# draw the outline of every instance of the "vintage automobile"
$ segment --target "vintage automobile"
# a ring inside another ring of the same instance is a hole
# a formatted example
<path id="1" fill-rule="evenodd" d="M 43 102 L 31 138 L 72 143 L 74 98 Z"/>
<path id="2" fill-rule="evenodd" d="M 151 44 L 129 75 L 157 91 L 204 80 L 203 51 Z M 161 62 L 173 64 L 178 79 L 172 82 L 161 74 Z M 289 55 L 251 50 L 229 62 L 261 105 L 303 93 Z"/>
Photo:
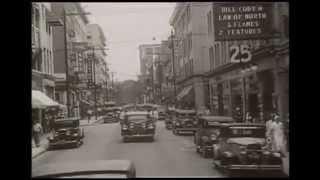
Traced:
<path id="1" fill-rule="evenodd" d="M 165 120 L 166 116 L 167 111 L 166 113 L 166 107 L 164 106 L 160 106 L 157 108 L 158 114 L 158 120 L 162 121 Z"/>
<path id="2" fill-rule="evenodd" d="M 173 124 L 173 119 L 175 115 L 175 108 L 169 107 L 165 118 L 165 125 L 166 129 L 170 130 L 171 128 L 172 130 Z"/>
<path id="3" fill-rule="evenodd" d="M 78 147 L 82 144 L 83 144 L 84 133 L 84 129 L 79 127 L 79 118 L 65 118 L 61 119 L 57 119 L 54 124 L 54 129 L 53 136 L 48 137 L 49 143 L 49 149 L 51 149 L 55 147 L 70 145 L 75 146 L 73 147 Z"/>
<path id="4" fill-rule="evenodd" d="M 119 119 L 116 112 L 116 108 L 114 107 L 108 107 L 110 108 L 106 108 L 106 114 L 107 115 L 103 116 L 103 119 L 104 123 L 112 123 L 119 122 Z"/>
<path id="5" fill-rule="evenodd" d="M 144 104 L 137 104 L 136 106 L 136 110 L 139 111 L 144 111 L 149 112 L 150 115 L 152 119 L 156 121 L 158 119 L 157 106 L 153 104 L 149 104 L 148 103 Z"/>
<path id="6" fill-rule="evenodd" d="M 175 112 L 173 127 L 173 133 L 176 135 L 180 134 L 180 132 L 190 132 L 194 133 L 197 129 L 197 118 L 196 111 L 194 110 L 190 110 L 176 109 Z"/>
<path id="7" fill-rule="evenodd" d="M 154 139 L 155 131 L 156 127 L 156 123 L 153 120 L 148 112 L 142 111 L 136 111 L 134 112 L 127 112 L 124 117 L 123 123 L 121 125 L 121 134 L 123 138 L 124 143 L 125 142 L 129 139 L 127 138 L 142 137 L 149 138 L 152 142 Z"/>
<path id="8" fill-rule="evenodd" d="M 196 146 L 196 151 L 201 154 L 204 158 L 211 157 L 213 156 L 213 144 L 214 144 L 218 143 L 217 138 L 219 134 L 221 125 L 225 123 L 230 123 L 235 121 L 231 118 L 233 117 L 221 116 L 213 116 L 203 115 L 198 118 L 198 128 L 194 136 L 194 142 Z"/>
<path id="9" fill-rule="evenodd" d="M 266 149 L 265 142 L 266 144 L 265 131 L 266 129 L 265 124 L 251 123 L 230 123 L 221 126 L 220 131 L 218 138 L 219 143 L 214 145 L 213 144 L 214 152 L 213 161 L 215 166 L 231 174 L 236 174 L 242 171 L 254 171 L 258 172 L 265 171 L 280 172 L 282 168 L 282 160 L 280 154 L 281 153 L 273 152 L 270 150 Z"/>
<path id="10" fill-rule="evenodd" d="M 35 178 L 136 178 L 136 171 L 133 162 L 126 160 L 96 160 L 98 161 L 81 162 L 83 161 L 74 162 L 52 163 L 46 164 L 32 168 L 32 177 Z"/>

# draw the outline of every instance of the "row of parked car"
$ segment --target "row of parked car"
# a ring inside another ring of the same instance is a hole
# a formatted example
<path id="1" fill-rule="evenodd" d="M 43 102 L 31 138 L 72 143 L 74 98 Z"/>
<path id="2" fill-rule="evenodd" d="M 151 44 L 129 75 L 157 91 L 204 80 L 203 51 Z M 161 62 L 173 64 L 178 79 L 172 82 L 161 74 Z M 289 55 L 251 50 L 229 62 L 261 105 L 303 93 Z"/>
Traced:
<path id="1" fill-rule="evenodd" d="M 266 138 L 265 136 L 266 128 L 264 123 L 236 123 L 231 117 L 219 116 L 199 115 L 193 110 L 188 110 L 169 108 L 166 113 L 165 125 L 168 130 L 172 130 L 173 134 L 178 135 L 183 132 L 188 131 L 194 135 L 194 141 L 196 148 L 196 152 L 205 158 L 213 158 L 213 165 L 224 172 L 227 172 L 232 174 L 248 170 L 258 172 L 263 172 L 267 171 L 273 174 L 282 173 L 282 161 L 280 153 L 272 151 L 266 148 Z"/>

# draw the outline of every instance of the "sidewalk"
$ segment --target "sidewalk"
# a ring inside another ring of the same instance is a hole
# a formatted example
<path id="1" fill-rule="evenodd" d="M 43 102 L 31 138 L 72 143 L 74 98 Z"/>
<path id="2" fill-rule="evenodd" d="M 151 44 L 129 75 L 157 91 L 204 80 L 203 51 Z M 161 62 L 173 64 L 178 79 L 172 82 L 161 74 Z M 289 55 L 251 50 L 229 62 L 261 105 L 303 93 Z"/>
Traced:
<path id="1" fill-rule="evenodd" d="M 80 126 L 86 126 L 91 125 L 101 120 L 102 120 L 103 116 L 98 116 L 96 121 L 95 116 L 92 116 L 90 119 L 89 123 L 88 120 L 89 119 L 84 119 L 80 120 Z"/>
<path id="2" fill-rule="evenodd" d="M 46 151 L 48 147 L 48 143 L 47 136 L 48 138 L 51 134 L 52 133 L 48 133 L 41 136 L 43 137 L 40 137 L 40 147 L 36 147 L 35 144 L 34 140 L 32 138 L 32 159 L 38 156 Z"/>

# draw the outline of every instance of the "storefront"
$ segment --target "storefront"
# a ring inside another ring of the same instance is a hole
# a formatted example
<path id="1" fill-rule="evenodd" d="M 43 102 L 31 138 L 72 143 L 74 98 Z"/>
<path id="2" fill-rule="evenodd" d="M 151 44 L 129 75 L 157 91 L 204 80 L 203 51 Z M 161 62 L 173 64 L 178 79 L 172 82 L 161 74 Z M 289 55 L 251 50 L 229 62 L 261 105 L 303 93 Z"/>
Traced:
<path id="1" fill-rule="evenodd" d="M 236 108 L 240 108 L 243 119 L 246 113 L 250 113 L 251 117 L 253 117 L 255 122 L 264 122 L 268 117 L 270 113 L 278 110 L 279 99 L 276 90 L 278 86 L 282 86 L 280 82 L 276 84 L 277 74 L 275 73 L 276 65 L 276 61 L 272 54 L 265 54 L 263 57 L 259 56 L 253 57 L 254 61 L 251 62 L 257 67 L 253 70 L 244 72 L 243 69 L 244 66 L 239 64 L 232 64 L 223 70 L 209 76 L 209 85 L 210 109 L 213 115 L 232 116 Z M 281 99 L 285 102 L 285 97 Z M 284 80 L 281 81 L 285 84 Z"/>

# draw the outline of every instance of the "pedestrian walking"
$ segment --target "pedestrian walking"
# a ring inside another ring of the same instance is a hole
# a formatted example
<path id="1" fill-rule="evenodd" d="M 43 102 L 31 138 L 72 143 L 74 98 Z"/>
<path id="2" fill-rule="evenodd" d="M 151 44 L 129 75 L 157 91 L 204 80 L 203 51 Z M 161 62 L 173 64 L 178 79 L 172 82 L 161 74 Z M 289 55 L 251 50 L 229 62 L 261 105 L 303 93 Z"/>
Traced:
<path id="1" fill-rule="evenodd" d="M 284 139 L 283 124 L 280 120 L 280 116 L 277 114 L 275 114 L 274 117 L 274 122 L 272 124 L 272 129 L 271 127 L 272 135 L 272 150 L 278 152 L 279 152 L 283 155 L 285 155 L 284 150 Z"/>
<path id="2" fill-rule="evenodd" d="M 271 150 L 272 148 L 272 126 L 273 122 L 274 118 L 273 120 L 273 115 L 271 114 L 269 114 L 269 117 L 267 121 L 266 122 L 266 141 L 267 149 Z"/>
<path id="3" fill-rule="evenodd" d="M 38 147 L 40 146 L 40 136 L 42 132 L 42 127 L 40 123 L 38 122 L 40 121 L 36 121 L 33 125 L 33 132 L 34 140 L 37 148 Z"/>
<path id="4" fill-rule="evenodd" d="M 90 108 L 87 112 L 88 120 L 90 120 L 92 115 L 92 110 Z"/>
<path id="5" fill-rule="evenodd" d="M 233 118 L 234 118 L 236 122 L 242 122 L 242 115 L 240 107 L 236 107 L 233 113 Z"/>

